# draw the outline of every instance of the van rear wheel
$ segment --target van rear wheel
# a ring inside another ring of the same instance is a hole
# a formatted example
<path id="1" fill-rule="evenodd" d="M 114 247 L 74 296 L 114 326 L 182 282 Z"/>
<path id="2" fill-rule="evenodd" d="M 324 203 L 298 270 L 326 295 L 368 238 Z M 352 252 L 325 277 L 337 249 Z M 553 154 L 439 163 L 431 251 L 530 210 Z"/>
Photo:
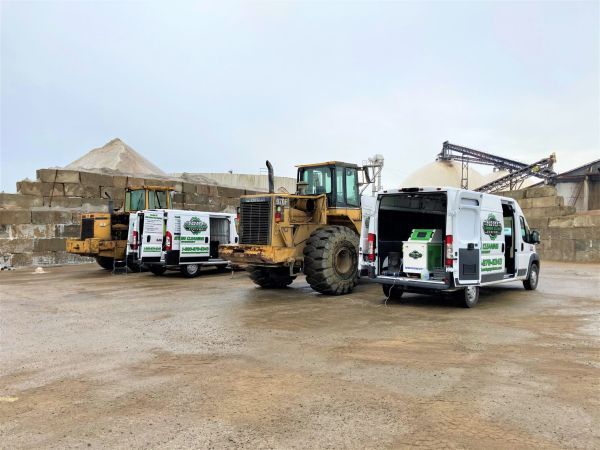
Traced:
<path id="1" fill-rule="evenodd" d="M 304 249 L 304 271 L 306 275 L 306 279 L 312 289 L 323 294 L 336 295 L 351 293 L 356 283 L 358 268 L 358 249 L 359 239 L 357 234 L 348 227 L 340 226 L 328 226 L 315 231 L 310 237 Z"/>
<path id="2" fill-rule="evenodd" d="M 284 288 L 291 284 L 294 281 L 295 277 L 289 275 L 289 269 L 285 267 L 280 268 L 280 267 L 273 268 L 267 267 L 252 266 L 247 269 L 250 279 L 256 284 L 263 288 L 270 289 L 279 289 Z"/>
<path id="3" fill-rule="evenodd" d="M 480 288 L 477 286 L 469 286 L 459 291 L 458 290 L 459 296 L 462 300 L 462 303 L 465 308 L 471 308 L 475 306 L 478 302 L 479 298 L 479 294 Z"/>
<path id="4" fill-rule="evenodd" d="M 200 273 L 200 265 L 196 264 L 185 264 L 180 267 L 180 270 L 184 277 L 191 278 L 198 276 Z"/>
<path id="5" fill-rule="evenodd" d="M 388 298 L 397 299 L 401 298 L 404 292 L 404 288 L 401 286 L 386 285 L 382 285 L 384 295 Z"/>
<path id="6" fill-rule="evenodd" d="M 155 275 L 159 276 L 164 274 L 166 271 L 167 270 L 165 266 L 155 265 L 150 265 L 149 268 L 150 272 L 151 272 Z"/>

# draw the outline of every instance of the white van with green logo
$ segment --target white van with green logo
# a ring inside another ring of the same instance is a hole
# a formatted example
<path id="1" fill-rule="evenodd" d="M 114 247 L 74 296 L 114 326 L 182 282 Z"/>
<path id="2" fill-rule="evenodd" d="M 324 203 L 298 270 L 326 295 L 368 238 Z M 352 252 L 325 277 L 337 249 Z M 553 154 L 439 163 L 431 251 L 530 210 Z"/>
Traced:
<path id="1" fill-rule="evenodd" d="M 193 277 L 199 275 L 201 266 L 213 266 L 224 270 L 228 265 L 228 261 L 218 258 L 218 245 L 236 244 L 238 240 L 234 214 L 181 210 L 147 210 L 136 212 L 136 219 L 131 219 L 130 223 L 134 229 L 130 230 L 127 250 L 129 258 L 141 265 L 147 266 L 155 275 L 161 275 L 167 270 L 180 270 L 186 277 Z"/>
<path id="2" fill-rule="evenodd" d="M 479 287 L 520 280 L 528 290 L 536 289 L 540 270 L 540 260 L 534 245 L 540 242 L 539 232 L 530 230 L 519 204 L 512 198 L 448 187 L 421 187 L 382 191 L 378 193 L 374 214 L 370 219 L 367 236 L 361 239 L 360 265 L 373 281 L 382 284 L 385 297 L 399 298 L 404 292 L 456 292 L 466 307 L 472 307 L 479 301 Z"/>

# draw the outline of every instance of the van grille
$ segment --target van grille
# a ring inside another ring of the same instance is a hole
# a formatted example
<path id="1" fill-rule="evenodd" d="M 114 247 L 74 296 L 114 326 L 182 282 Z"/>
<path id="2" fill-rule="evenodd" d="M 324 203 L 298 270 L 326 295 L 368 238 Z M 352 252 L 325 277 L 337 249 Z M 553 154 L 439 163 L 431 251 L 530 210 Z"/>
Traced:
<path id="1" fill-rule="evenodd" d="M 94 218 L 82 218 L 81 229 L 81 239 L 93 238 L 94 236 Z"/>
<path id="2" fill-rule="evenodd" d="M 250 199 L 241 199 L 240 208 L 240 243 L 245 244 L 262 245 L 271 243 L 270 242 L 271 198 L 252 198 Z"/>

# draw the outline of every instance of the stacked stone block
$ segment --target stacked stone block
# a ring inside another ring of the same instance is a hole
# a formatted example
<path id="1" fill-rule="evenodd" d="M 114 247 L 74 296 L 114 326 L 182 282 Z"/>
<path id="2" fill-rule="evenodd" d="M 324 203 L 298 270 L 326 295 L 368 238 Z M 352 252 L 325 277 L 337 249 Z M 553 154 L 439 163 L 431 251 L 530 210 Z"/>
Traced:
<path id="1" fill-rule="evenodd" d="M 558 196 L 555 186 L 543 186 L 522 190 L 499 193 L 517 200 L 523 211 L 530 227 L 539 231 L 541 236 L 541 243 L 536 247 L 543 259 L 560 261 L 581 262 L 600 262 L 600 211 L 592 211 L 576 213 L 575 206 L 565 206 L 563 197 Z"/>
<path id="2" fill-rule="evenodd" d="M 235 212 L 241 195 L 258 193 L 254 191 L 190 183 L 180 180 L 142 178 L 58 169 L 39 169 L 36 181 L 23 180 L 17 183 L 17 194 L 0 193 L 0 265 L 15 266 L 65 264 L 92 261 L 89 259 L 66 253 L 66 238 L 78 237 L 80 232 L 80 217 L 83 212 L 108 212 L 108 196 L 113 200 L 115 208 L 121 208 L 124 204 L 126 188 L 145 185 L 174 187 L 175 191 L 173 201 L 173 207 L 178 209 L 197 210 L 216 212 Z"/>

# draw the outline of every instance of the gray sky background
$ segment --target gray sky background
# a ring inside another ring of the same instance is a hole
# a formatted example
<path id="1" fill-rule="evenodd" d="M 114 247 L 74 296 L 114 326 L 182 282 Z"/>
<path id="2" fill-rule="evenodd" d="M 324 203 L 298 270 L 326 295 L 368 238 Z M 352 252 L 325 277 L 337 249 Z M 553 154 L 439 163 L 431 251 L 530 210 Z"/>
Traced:
<path id="1" fill-rule="evenodd" d="M 1 91 L 0 190 L 14 192 L 16 180 L 34 176 L 37 168 L 65 165 L 117 136 L 168 172 L 258 172 L 268 158 L 274 163 L 276 174 L 293 176 L 295 164 L 337 159 L 358 163 L 377 152 L 385 155 L 384 185 L 395 186 L 414 170 L 434 160 L 445 140 L 529 162 L 557 151 L 561 171 L 600 157 L 599 2 L 303 2 L 93 2 L 1 2 Z"/>

